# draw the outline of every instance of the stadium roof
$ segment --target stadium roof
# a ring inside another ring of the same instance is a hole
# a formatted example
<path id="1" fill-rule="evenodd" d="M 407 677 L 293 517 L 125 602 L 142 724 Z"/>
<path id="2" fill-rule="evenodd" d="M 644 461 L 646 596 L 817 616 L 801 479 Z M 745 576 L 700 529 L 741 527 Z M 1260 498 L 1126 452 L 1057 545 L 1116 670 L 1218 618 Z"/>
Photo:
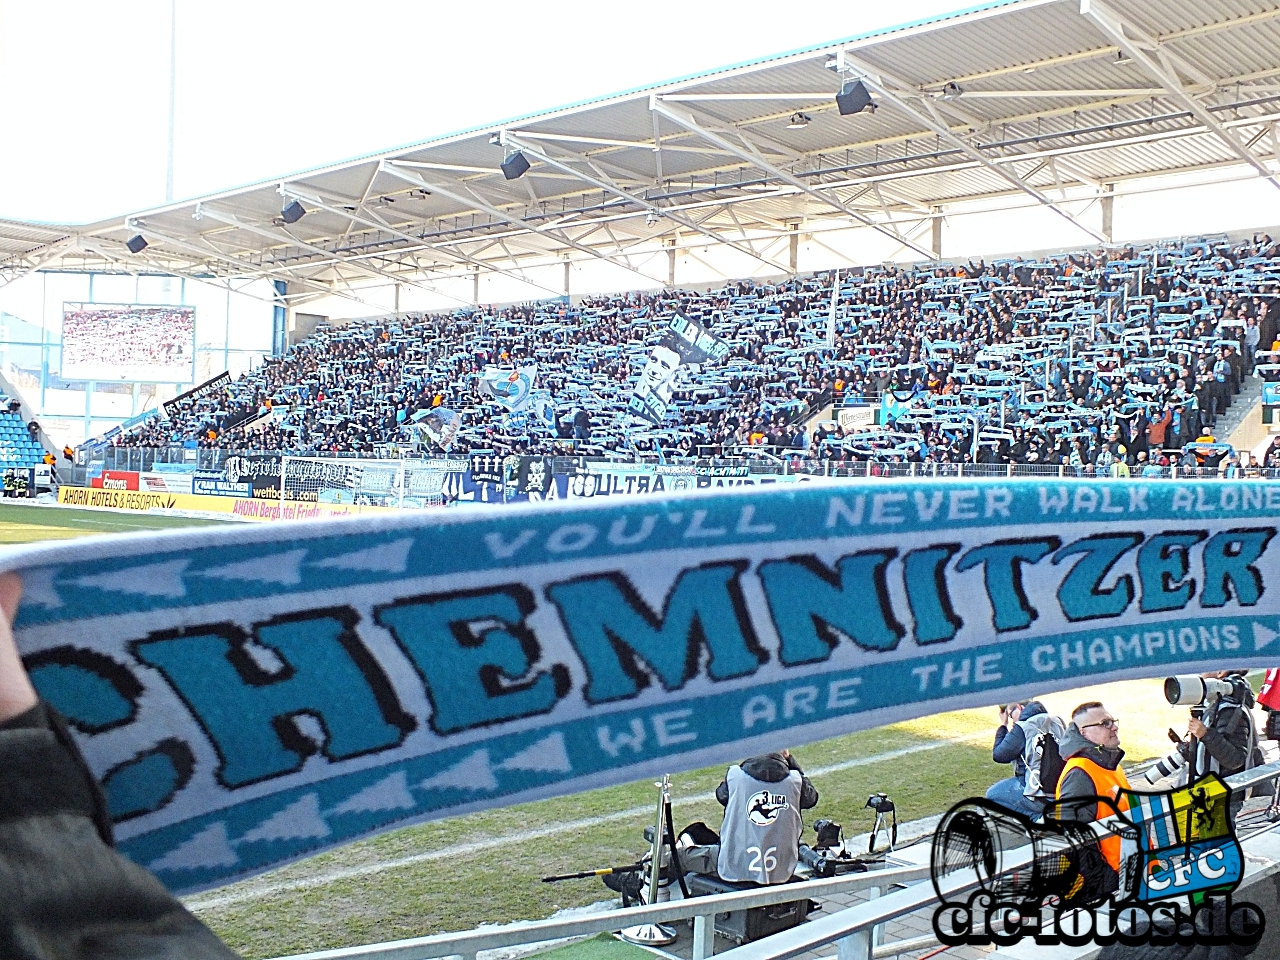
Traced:
<path id="1" fill-rule="evenodd" d="M 425 142 L 95 224 L 69 226 L 0 222 L 0 283 L 38 268 L 285 280 L 292 304 L 390 281 L 435 289 L 435 279 L 491 270 L 517 276 L 538 263 L 599 258 L 640 273 L 637 257 L 673 244 L 720 242 L 784 274 L 790 233 L 860 225 L 891 237 L 900 259 L 929 259 L 929 228 L 941 205 L 1025 195 L 1072 220 L 1063 198 L 1100 196 L 1126 180 L 1200 170 L 1208 180 L 1260 176 L 1280 187 L 1280 0 L 1010 0 L 436 138 Z M 876 109 L 842 116 L 834 99 L 843 82 L 858 80 L 871 95 Z M 499 164 L 516 149 L 532 164 L 522 178 L 507 180 Z M 281 208 L 296 198 L 307 214 L 292 224 L 282 222 Z M 140 232 L 147 248 L 132 254 L 125 242 Z M 1079 223 L 1082 244 L 1105 239 Z"/>

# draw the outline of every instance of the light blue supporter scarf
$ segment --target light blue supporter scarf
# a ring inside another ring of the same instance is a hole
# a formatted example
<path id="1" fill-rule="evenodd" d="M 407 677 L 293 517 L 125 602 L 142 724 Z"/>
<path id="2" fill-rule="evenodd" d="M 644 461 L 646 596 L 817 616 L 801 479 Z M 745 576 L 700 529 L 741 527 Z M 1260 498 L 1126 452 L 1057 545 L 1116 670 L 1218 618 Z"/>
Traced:
<path id="1" fill-rule="evenodd" d="M 596 502 L 410 512 L 385 518 L 243 526 L 120 536 L 10 550 L 0 567 L 21 571 L 25 590 L 15 625 L 19 644 L 40 694 L 67 716 L 107 794 L 122 851 L 182 894 L 218 885 L 396 826 L 715 764 L 898 720 L 1118 679 L 1250 666 L 1280 650 L 1274 538 L 1280 483 L 1247 481 L 1068 481 L 825 482 Z"/>

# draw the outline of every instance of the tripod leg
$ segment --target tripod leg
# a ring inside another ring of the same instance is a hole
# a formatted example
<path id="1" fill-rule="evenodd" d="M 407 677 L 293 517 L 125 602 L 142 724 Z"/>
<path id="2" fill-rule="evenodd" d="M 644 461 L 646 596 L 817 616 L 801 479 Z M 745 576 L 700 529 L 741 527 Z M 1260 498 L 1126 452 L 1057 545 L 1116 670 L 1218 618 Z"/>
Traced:
<path id="1" fill-rule="evenodd" d="M 669 849 L 671 858 L 671 865 L 680 887 L 682 894 L 686 899 L 690 897 L 690 893 L 684 877 L 685 872 L 678 853 L 672 818 L 672 805 L 670 800 L 667 796 L 664 801 L 665 805 L 665 812 L 666 828 L 665 841 Z"/>
<path id="2" fill-rule="evenodd" d="M 1280 777 L 1272 781 L 1272 788 L 1273 792 L 1271 800 L 1263 816 L 1270 822 L 1274 822 L 1280 819 Z"/>

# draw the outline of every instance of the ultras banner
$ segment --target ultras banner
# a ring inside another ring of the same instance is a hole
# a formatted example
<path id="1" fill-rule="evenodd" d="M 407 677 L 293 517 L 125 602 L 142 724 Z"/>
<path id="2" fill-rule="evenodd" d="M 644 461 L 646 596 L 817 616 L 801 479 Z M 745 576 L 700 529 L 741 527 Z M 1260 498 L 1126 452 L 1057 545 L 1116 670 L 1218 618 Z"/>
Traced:
<path id="1" fill-rule="evenodd" d="M 711 334 L 699 321 L 677 314 L 673 318 L 657 345 L 653 348 L 637 381 L 629 406 L 630 412 L 655 424 L 662 424 L 674 389 L 677 370 L 681 365 L 694 365 L 723 360 L 730 350 L 727 342 Z"/>
<path id="2" fill-rule="evenodd" d="M 392 826 L 688 769 L 946 709 L 989 704 L 1105 680 L 1268 664 L 1280 649 L 1276 531 L 1280 484 L 1251 481 L 988 482 L 818 484 L 492 510 L 462 509 L 380 518 L 121 536 L 7 553 L 0 566 L 21 570 L 26 590 L 15 622 L 19 644 L 40 693 L 71 719 L 93 769 L 103 779 L 123 851 L 180 893 L 213 886 Z"/>
<path id="3" fill-rule="evenodd" d="M 161 404 L 165 417 L 172 417 L 177 413 L 184 402 L 197 400 L 227 388 L 231 382 L 230 372 L 224 372 Z"/>

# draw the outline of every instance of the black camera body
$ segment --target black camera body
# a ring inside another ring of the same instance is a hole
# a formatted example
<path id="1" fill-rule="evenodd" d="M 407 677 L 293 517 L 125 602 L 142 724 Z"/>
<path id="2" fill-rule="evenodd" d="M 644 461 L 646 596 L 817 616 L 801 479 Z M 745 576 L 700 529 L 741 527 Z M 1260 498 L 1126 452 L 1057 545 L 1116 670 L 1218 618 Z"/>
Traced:
<path id="1" fill-rule="evenodd" d="M 814 825 L 817 835 L 814 845 L 814 850 L 825 850 L 839 845 L 842 841 L 842 825 L 830 819 L 819 819 Z"/>
<path id="2" fill-rule="evenodd" d="M 869 797 L 864 808 L 870 808 L 874 810 L 879 814 L 893 813 L 896 809 L 893 801 L 889 799 L 885 793 L 878 793 Z"/>

